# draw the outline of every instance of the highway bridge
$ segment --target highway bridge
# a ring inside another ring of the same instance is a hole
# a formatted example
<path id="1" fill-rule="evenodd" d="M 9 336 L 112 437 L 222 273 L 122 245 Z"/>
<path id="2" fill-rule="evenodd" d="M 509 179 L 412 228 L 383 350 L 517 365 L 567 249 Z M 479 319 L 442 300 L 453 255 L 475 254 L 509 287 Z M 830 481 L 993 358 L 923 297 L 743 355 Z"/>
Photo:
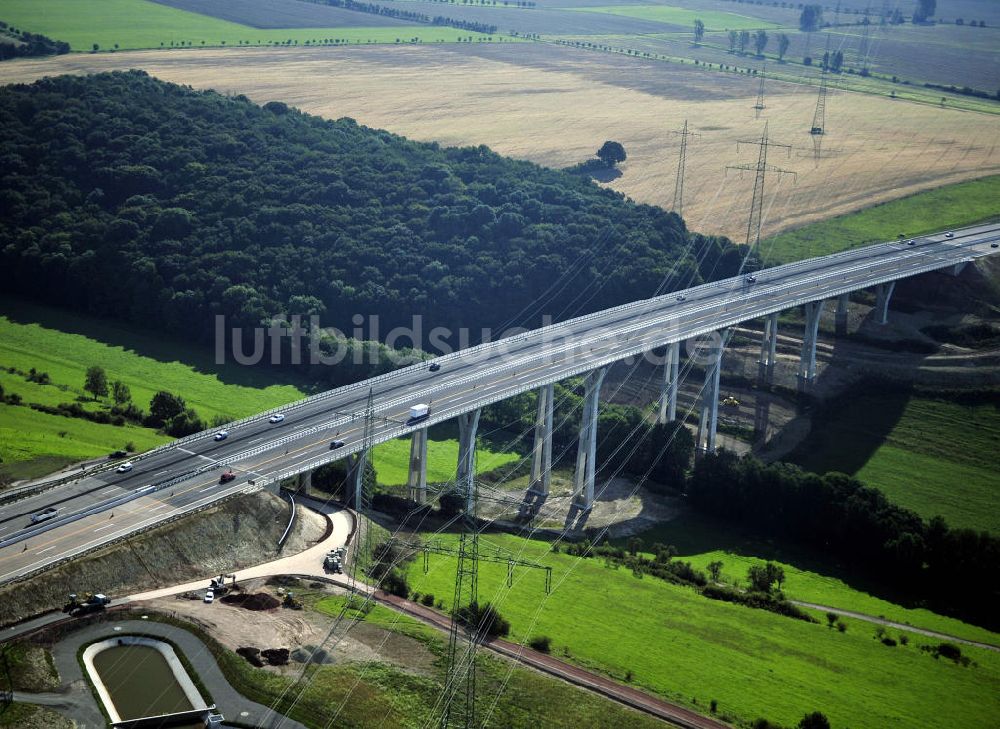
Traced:
<path id="1" fill-rule="evenodd" d="M 270 423 L 271 410 L 230 424 L 226 440 L 215 440 L 217 429 L 196 434 L 135 457 L 132 472 L 118 473 L 113 462 L 104 469 L 41 489 L 29 487 L 0 493 L 0 584 L 21 579 L 116 540 L 220 502 L 296 477 L 307 480 L 316 467 L 345 457 L 355 464 L 363 448 L 412 433 L 409 493 L 419 502 L 426 498 L 426 433 L 429 426 L 455 417 L 459 425 L 458 484 L 471 499 L 475 436 L 481 407 L 535 389 L 540 395 L 532 464 L 532 489 L 547 494 L 552 458 L 552 383 L 583 374 L 585 394 L 574 487 L 576 505 L 589 510 L 594 498 L 597 411 L 600 385 L 609 364 L 665 346 L 667 352 L 659 418 L 672 421 L 676 412 L 681 342 L 753 319 L 766 320 L 761 348 L 761 376 L 768 379 L 773 371 L 778 312 L 804 306 L 806 325 L 798 377 L 805 388 L 815 378 L 816 333 L 824 305 L 835 301 L 838 326 L 845 325 L 849 294 L 874 287 L 877 297 L 875 316 L 885 322 L 895 281 L 940 269 L 956 273 L 976 258 L 1000 252 L 1000 225 L 990 224 L 946 233 L 892 241 L 767 269 L 598 312 L 437 358 L 438 370 L 421 363 L 282 407 L 283 422 Z M 719 336 L 704 354 L 706 377 L 701 396 L 698 448 L 715 450 L 720 363 L 726 337 Z M 430 403 L 430 417 L 418 422 L 408 422 L 409 407 L 416 403 Z M 55 517 L 32 526 L 29 517 L 48 508 L 58 509 Z M 350 498 L 361 499 L 361 472 L 354 466 Z M 231 468 L 237 478 L 220 484 L 220 473 Z M 333 440 L 343 441 L 343 447 L 330 449 Z"/>

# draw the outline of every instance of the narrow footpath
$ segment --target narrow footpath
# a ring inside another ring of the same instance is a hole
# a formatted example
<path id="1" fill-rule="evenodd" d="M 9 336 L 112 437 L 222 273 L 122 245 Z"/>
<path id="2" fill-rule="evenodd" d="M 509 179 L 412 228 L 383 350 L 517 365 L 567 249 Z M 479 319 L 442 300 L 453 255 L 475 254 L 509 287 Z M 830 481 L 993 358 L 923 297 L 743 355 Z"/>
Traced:
<path id="1" fill-rule="evenodd" d="M 1000 653 L 1000 646 L 966 639 L 917 627 L 904 623 L 892 621 L 887 619 L 833 607 L 795 600 L 788 601 L 800 607 L 827 612 L 833 612 L 839 615 L 875 624 L 902 630 L 930 637 L 980 648 Z"/>

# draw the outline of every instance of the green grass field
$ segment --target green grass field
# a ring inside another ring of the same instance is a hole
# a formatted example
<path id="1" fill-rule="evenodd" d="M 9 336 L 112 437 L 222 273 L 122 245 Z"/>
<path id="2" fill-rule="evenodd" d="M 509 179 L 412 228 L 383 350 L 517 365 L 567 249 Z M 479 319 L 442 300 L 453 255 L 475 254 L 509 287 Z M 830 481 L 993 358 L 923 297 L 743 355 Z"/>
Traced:
<path id="1" fill-rule="evenodd" d="M 788 598 L 878 617 L 953 636 L 1000 646 L 1000 634 L 920 608 L 908 608 L 868 593 L 862 584 L 853 586 L 836 574 L 837 568 L 829 563 L 818 563 L 815 555 L 786 544 L 771 542 L 727 522 L 688 510 L 677 518 L 661 524 L 639 535 L 646 549 L 658 542 L 678 547 L 680 561 L 689 561 L 697 568 L 704 570 L 711 561 L 723 561 L 721 581 L 746 587 L 748 566 L 768 560 L 781 564 L 788 578 L 783 589 Z"/>
<path id="2" fill-rule="evenodd" d="M 990 219 L 1000 214 L 997 202 L 1000 198 L 1000 176 L 992 176 L 977 180 L 946 186 L 868 208 L 864 210 L 807 226 L 769 238 L 761 242 L 761 250 L 767 263 L 771 265 L 817 256 L 825 255 L 875 242 L 895 239 L 900 232 L 909 237 L 972 224 Z"/>
<path id="3" fill-rule="evenodd" d="M 304 397 L 302 388 L 277 383 L 274 375 L 234 365 L 216 365 L 209 349 L 61 310 L 4 297 L 0 299 L 0 367 L 26 372 L 33 368 L 49 375 L 53 384 L 43 385 L 27 381 L 22 374 L 0 371 L 0 383 L 7 394 L 19 394 L 25 402 L 53 406 L 81 399 L 86 409 L 98 409 L 102 404 L 93 402 L 83 390 L 86 369 L 93 364 L 105 368 L 109 382 L 120 379 L 130 387 L 133 402 L 146 411 L 155 391 L 164 389 L 180 395 L 209 423 L 214 417 L 238 418 Z M 4 406 L 0 411 L 0 452 L 7 474 L 16 469 L 22 478 L 77 460 L 104 454 L 130 441 L 141 451 L 169 440 L 148 429 L 97 424 L 80 419 L 44 414 L 25 407 Z M 13 465 L 28 460 L 35 465 Z"/>
<path id="4" fill-rule="evenodd" d="M 854 396 L 822 423 L 794 457 L 805 468 L 821 473 L 831 470 L 846 472 L 883 491 L 891 500 L 928 518 L 941 514 L 951 526 L 987 530 L 1000 535 L 1000 454 L 1000 409 L 994 403 L 970 406 L 950 401 L 897 393 L 867 393 Z"/>
<path id="5" fill-rule="evenodd" d="M 485 41 L 486 35 L 449 27 L 408 25 L 397 27 L 358 28 L 259 29 L 173 8 L 144 0 L 102 0 L 98 3 L 79 0 L 6 0 L 0 10 L 0 18 L 12 26 L 68 42 L 74 51 L 90 51 L 96 42 L 101 51 L 185 46 L 256 45 L 285 44 L 287 40 L 300 45 L 334 39 L 353 44 L 410 42 L 435 43 L 472 39 Z"/>
<path id="6" fill-rule="evenodd" d="M 0 457 L 4 461 L 0 466 L 0 475 L 6 475 L 14 479 L 36 477 L 70 463 L 106 454 L 112 450 L 122 448 L 128 443 L 133 443 L 137 451 L 144 451 L 172 440 L 150 429 L 130 425 L 122 426 L 94 423 L 86 420 L 42 413 L 23 406 L 0 405 Z"/>
<path id="7" fill-rule="evenodd" d="M 397 486 L 405 485 L 408 477 L 408 469 L 410 450 L 410 438 L 392 440 L 375 447 L 373 461 L 380 485 Z M 454 438 L 442 438 L 434 439 L 433 431 L 428 442 L 427 467 L 427 483 L 439 483 L 455 480 L 458 454 L 458 440 Z M 481 473 L 493 470 L 503 465 L 519 460 L 520 456 L 515 453 L 505 453 L 491 450 L 489 443 L 482 443 L 477 450 L 476 459 L 477 472 Z"/>
<path id="8" fill-rule="evenodd" d="M 823 711 L 834 726 L 927 727 L 927 718 L 938 715 L 947 706 L 950 726 L 989 727 L 1000 711 L 1000 655 L 975 648 L 962 648 L 977 664 L 964 667 L 928 656 L 918 646 L 935 642 L 912 634 L 908 646 L 888 647 L 873 639 L 873 626 L 848 619 L 846 633 L 761 611 L 709 600 L 691 590 L 648 577 L 639 580 L 626 570 L 611 570 L 600 560 L 584 560 L 550 552 L 547 543 L 489 534 L 490 542 L 553 566 L 553 593 L 546 599 L 540 571 L 518 570 L 513 589 L 506 589 L 507 565 L 480 564 L 479 599 L 497 604 L 503 616 L 511 621 L 514 640 L 545 634 L 553 639 L 553 653 L 622 680 L 631 671 L 633 685 L 704 710 L 711 700 L 717 700 L 719 711 L 747 722 L 762 716 L 792 727 L 806 712 Z M 439 596 L 448 606 L 453 592 L 455 560 L 436 556 L 426 576 L 418 560 L 409 569 L 411 588 Z"/>
<path id="9" fill-rule="evenodd" d="M 580 12 L 587 12 L 617 15 L 691 28 L 696 19 L 701 19 L 705 24 L 707 31 L 732 30 L 768 29 L 780 27 L 779 24 L 752 17 L 721 11 L 696 10 L 666 5 L 619 5 L 615 6 L 583 7 L 571 9 Z"/>

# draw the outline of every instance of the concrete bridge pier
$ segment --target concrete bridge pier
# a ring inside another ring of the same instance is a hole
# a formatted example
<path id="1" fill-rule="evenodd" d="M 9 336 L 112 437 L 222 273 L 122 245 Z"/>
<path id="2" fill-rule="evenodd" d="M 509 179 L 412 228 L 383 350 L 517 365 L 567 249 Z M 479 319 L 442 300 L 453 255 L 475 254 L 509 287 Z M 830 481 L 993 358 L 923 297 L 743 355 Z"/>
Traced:
<path id="1" fill-rule="evenodd" d="M 700 415 L 696 445 L 696 453 L 714 453 L 716 448 L 716 440 L 720 391 L 721 361 L 723 350 L 724 333 L 720 333 L 719 342 L 706 352 L 710 360 L 706 368 L 705 379 L 701 394 L 700 407 Z"/>
<path id="2" fill-rule="evenodd" d="M 298 474 L 296 488 L 299 493 L 307 493 L 312 486 L 312 479 L 313 471 L 309 470 Z"/>
<path id="3" fill-rule="evenodd" d="M 552 443 L 554 396 L 554 384 L 548 384 L 538 389 L 538 406 L 536 418 L 529 491 L 544 496 L 548 496 L 551 480 L 552 456 Z"/>
<path id="4" fill-rule="evenodd" d="M 574 475 L 573 504 L 580 509 L 591 510 L 594 499 L 596 449 L 598 422 L 598 410 L 600 389 L 607 371 L 605 366 L 589 373 L 584 380 L 585 396 L 578 446 L 576 468 Z"/>
<path id="5" fill-rule="evenodd" d="M 835 318 L 835 332 L 837 336 L 846 336 L 848 327 L 848 315 L 849 293 L 838 296 L 836 313 Z"/>
<path id="6" fill-rule="evenodd" d="M 769 384 L 773 382 L 773 378 L 775 365 L 778 327 L 778 312 L 766 316 L 764 323 L 764 329 L 761 344 L 760 357 L 758 361 L 758 379 L 761 384 Z"/>
<path id="7" fill-rule="evenodd" d="M 798 374 L 800 390 L 811 384 L 815 377 L 816 371 L 816 350 L 819 322 L 826 300 L 809 302 L 804 305 L 804 311 L 806 319 Z"/>
<path id="8" fill-rule="evenodd" d="M 680 342 L 675 342 L 667 345 L 666 355 L 657 422 L 663 424 L 674 421 L 676 417 L 679 374 Z"/>
<path id="9" fill-rule="evenodd" d="M 427 443 L 428 429 L 425 427 L 413 432 L 411 438 L 411 446 L 407 487 L 408 498 L 421 504 L 426 503 L 427 497 Z"/>
<path id="10" fill-rule="evenodd" d="M 895 281 L 876 285 L 876 299 L 875 312 L 878 323 L 883 324 L 888 324 L 888 306 L 895 287 Z"/>
<path id="11" fill-rule="evenodd" d="M 458 415 L 459 435 L 459 450 L 457 472 L 457 484 L 460 490 L 465 496 L 467 513 L 473 513 L 475 509 L 475 471 L 476 439 L 481 409 Z"/>
<path id="12" fill-rule="evenodd" d="M 348 471 L 345 487 L 345 500 L 350 507 L 359 511 L 368 506 L 364 501 L 363 482 L 365 468 L 361 468 L 363 460 L 366 464 L 368 455 L 365 450 L 356 454 L 349 455 L 347 459 Z"/>

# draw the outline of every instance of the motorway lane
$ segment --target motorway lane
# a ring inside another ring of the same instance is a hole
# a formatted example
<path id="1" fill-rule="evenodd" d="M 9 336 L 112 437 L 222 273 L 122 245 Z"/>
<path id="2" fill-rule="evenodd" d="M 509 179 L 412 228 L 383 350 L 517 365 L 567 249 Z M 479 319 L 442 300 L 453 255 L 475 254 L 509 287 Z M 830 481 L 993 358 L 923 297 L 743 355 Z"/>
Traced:
<path id="1" fill-rule="evenodd" d="M 757 317 L 802 301 L 829 297 L 846 290 L 863 288 L 880 278 L 901 278 L 924 269 L 945 267 L 964 259 L 996 252 L 989 244 L 1000 236 L 1000 226 L 979 226 L 959 232 L 950 240 L 940 236 L 923 237 L 913 246 L 892 242 L 758 272 L 753 285 L 741 277 L 699 286 L 681 293 L 677 292 L 548 327 L 492 346 L 482 346 L 439 358 L 443 370 L 432 375 L 425 364 L 409 367 L 374 383 L 375 442 L 389 440 L 413 429 L 405 424 L 409 406 L 417 401 L 432 403 L 431 419 L 417 427 L 451 418 L 477 404 L 498 400 L 688 336 L 696 332 Z M 364 420 L 339 413 L 364 413 L 368 390 L 357 386 L 287 409 L 285 422 L 271 426 L 264 417 L 232 429 L 228 439 L 217 443 L 209 434 L 138 461 L 132 474 L 105 473 L 0 507 L 0 538 L 22 527 L 28 515 L 64 498 L 62 513 L 78 511 L 123 493 L 228 458 L 238 458 L 233 471 L 255 477 L 272 475 L 321 458 L 342 457 L 361 449 Z M 245 478 L 216 489 L 218 471 L 210 472 L 175 487 L 162 508 L 164 515 L 195 501 L 245 488 Z M 65 541 L 43 543 L 37 562 L 81 545 L 81 533 L 67 525 Z M 13 563 L 23 564 L 30 554 L 14 560 L 6 553 L 14 548 L 0 549 L 0 582 Z M 284 437 L 288 442 L 255 455 L 239 456 Z M 334 454 L 327 449 L 334 436 L 348 443 Z M 157 509 L 148 500 L 165 498 L 162 492 L 135 501 Z"/>

